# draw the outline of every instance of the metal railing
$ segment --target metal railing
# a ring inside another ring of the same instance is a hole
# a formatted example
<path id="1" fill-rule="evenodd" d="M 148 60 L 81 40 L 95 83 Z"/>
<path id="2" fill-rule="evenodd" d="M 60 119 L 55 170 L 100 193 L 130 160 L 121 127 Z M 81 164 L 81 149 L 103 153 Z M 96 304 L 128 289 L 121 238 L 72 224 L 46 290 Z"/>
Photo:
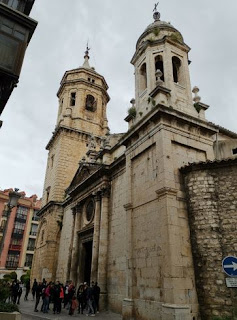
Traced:
<path id="1" fill-rule="evenodd" d="M 6 263 L 5 267 L 11 269 L 16 269 L 18 267 L 18 263 L 20 262 L 10 261 L 6 261 Z"/>
<path id="2" fill-rule="evenodd" d="M 10 244 L 9 249 L 12 250 L 16 250 L 20 251 L 21 249 L 21 245 L 18 245 Z"/>
<path id="3" fill-rule="evenodd" d="M 29 251 L 34 251 L 35 247 L 36 246 L 28 246 L 27 249 Z"/>

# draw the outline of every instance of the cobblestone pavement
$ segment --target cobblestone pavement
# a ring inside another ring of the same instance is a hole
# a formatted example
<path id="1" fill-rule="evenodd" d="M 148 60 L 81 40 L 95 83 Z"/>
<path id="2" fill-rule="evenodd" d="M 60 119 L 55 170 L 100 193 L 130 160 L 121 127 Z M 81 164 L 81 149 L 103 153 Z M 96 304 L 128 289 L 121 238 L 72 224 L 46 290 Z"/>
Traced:
<path id="1" fill-rule="evenodd" d="M 122 320 L 121 315 L 113 313 L 108 311 L 99 313 L 94 316 L 96 317 L 88 317 L 84 314 L 82 315 L 77 313 L 77 312 L 72 316 L 68 315 L 68 310 L 64 309 L 63 308 L 61 314 L 53 314 L 53 306 L 54 305 L 50 304 L 50 309 L 49 313 L 45 314 L 39 311 L 38 313 L 34 312 L 34 302 L 31 295 L 29 295 L 29 299 L 28 301 L 24 301 L 24 296 L 22 293 L 22 296 L 19 307 L 20 311 L 22 314 L 22 320 L 67 320 L 75 318 L 80 319 L 87 319 L 92 318 L 100 320 Z M 37 309 L 41 310 L 40 309 L 42 302 L 41 301 Z"/>

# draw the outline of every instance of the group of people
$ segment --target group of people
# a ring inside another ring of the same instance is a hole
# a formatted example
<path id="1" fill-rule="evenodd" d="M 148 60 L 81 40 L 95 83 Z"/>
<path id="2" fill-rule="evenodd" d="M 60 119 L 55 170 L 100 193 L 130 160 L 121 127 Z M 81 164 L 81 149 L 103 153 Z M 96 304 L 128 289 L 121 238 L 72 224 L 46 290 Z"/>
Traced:
<path id="1" fill-rule="evenodd" d="M 92 281 L 91 286 L 85 282 L 80 284 L 77 290 L 72 281 L 67 281 L 65 285 L 64 285 L 58 281 L 55 283 L 51 282 L 47 283 L 44 278 L 42 282 L 37 282 L 35 278 L 33 283 L 32 290 L 33 299 L 35 299 L 35 305 L 34 312 L 39 312 L 38 308 L 41 298 L 42 302 L 40 310 L 44 313 L 48 313 L 50 309 L 50 303 L 54 304 L 53 305 L 53 313 L 57 314 L 61 313 L 62 307 L 69 310 L 69 315 L 73 315 L 76 310 L 83 315 L 84 311 L 88 316 L 95 316 L 95 314 L 99 312 L 99 305 L 100 289 L 97 283 Z"/>

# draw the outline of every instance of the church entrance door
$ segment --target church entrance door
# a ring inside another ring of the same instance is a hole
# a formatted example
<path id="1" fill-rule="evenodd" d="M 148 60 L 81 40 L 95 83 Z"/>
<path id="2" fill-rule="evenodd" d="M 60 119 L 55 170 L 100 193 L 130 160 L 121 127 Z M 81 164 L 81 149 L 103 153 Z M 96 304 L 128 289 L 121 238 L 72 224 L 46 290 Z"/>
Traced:
<path id="1" fill-rule="evenodd" d="M 83 243 L 84 257 L 85 257 L 84 260 L 84 281 L 90 284 L 91 271 L 92 255 L 92 247 L 93 241 L 88 241 Z"/>

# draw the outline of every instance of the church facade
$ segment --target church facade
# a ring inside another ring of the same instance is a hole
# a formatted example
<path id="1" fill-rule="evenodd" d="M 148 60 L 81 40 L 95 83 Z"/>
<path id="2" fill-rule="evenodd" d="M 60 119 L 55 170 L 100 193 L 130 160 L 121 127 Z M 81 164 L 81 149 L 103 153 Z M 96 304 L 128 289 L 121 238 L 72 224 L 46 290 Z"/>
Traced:
<path id="1" fill-rule="evenodd" d="M 153 23 L 149 25 L 137 41 L 135 53 L 131 61 L 135 69 L 135 99 L 131 99 L 131 107 L 126 118 L 129 128 L 125 134 L 110 134 L 105 110 L 109 99 L 108 86 L 103 76 L 90 67 L 88 49 L 82 67 L 64 73 L 58 93 L 59 107 L 56 129 L 47 146 L 49 152 L 43 198 L 43 206 L 39 213 L 40 223 L 32 270 L 32 278 L 65 281 L 71 279 L 77 286 L 82 282 L 97 281 L 101 289 L 101 307 L 121 313 L 123 319 L 150 320 L 182 319 L 186 320 L 209 319 L 214 315 L 228 315 L 234 302 L 234 294 L 223 293 L 225 277 L 217 267 L 216 273 L 220 278 L 219 300 L 216 300 L 216 290 L 209 299 L 203 273 L 208 271 L 210 266 L 205 259 L 204 245 L 214 228 L 213 246 L 207 248 L 212 254 L 218 246 L 217 262 L 223 254 L 235 254 L 227 250 L 223 251 L 221 245 L 214 237 L 223 232 L 214 225 L 212 214 L 217 213 L 206 206 L 217 192 L 218 179 L 211 181 L 212 173 L 204 174 L 206 168 L 192 166 L 195 162 L 222 167 L 220 163 L 228 164 L 227 176 L 221 181 L 231 180 L 236 163 L 237 134 L 206 121 L 205 112 L 208 106 L 200 101 L 197 87 L 191 89 L 188 54 L 190 49 L 185 43 L 180 32 L 170 24 L 160 20 L 160 14 L 155 10 Z M 233 202 L 237 197 L 237 186 L 233 184 L 231 190 Z M 209 212 L 208 223 L 201 224 L 202 218 L 205 223 L 205 212 Z M 218 198 L 213 206 L 217 208 L 222 199 Z M 232 205 L 232 219 L 237 214 Z M 200 225 L 209 226 L 201 232 Z M 205 202 L 199 209 L 200 198 Z M 214 285 L 214 277 L 207 286 Z M 208 192 L 210 199 L 204 199 Z M 233 236 L 231 243 L 236 241 Z M 197 267 L 201 260 L 202 266 Z"/>

